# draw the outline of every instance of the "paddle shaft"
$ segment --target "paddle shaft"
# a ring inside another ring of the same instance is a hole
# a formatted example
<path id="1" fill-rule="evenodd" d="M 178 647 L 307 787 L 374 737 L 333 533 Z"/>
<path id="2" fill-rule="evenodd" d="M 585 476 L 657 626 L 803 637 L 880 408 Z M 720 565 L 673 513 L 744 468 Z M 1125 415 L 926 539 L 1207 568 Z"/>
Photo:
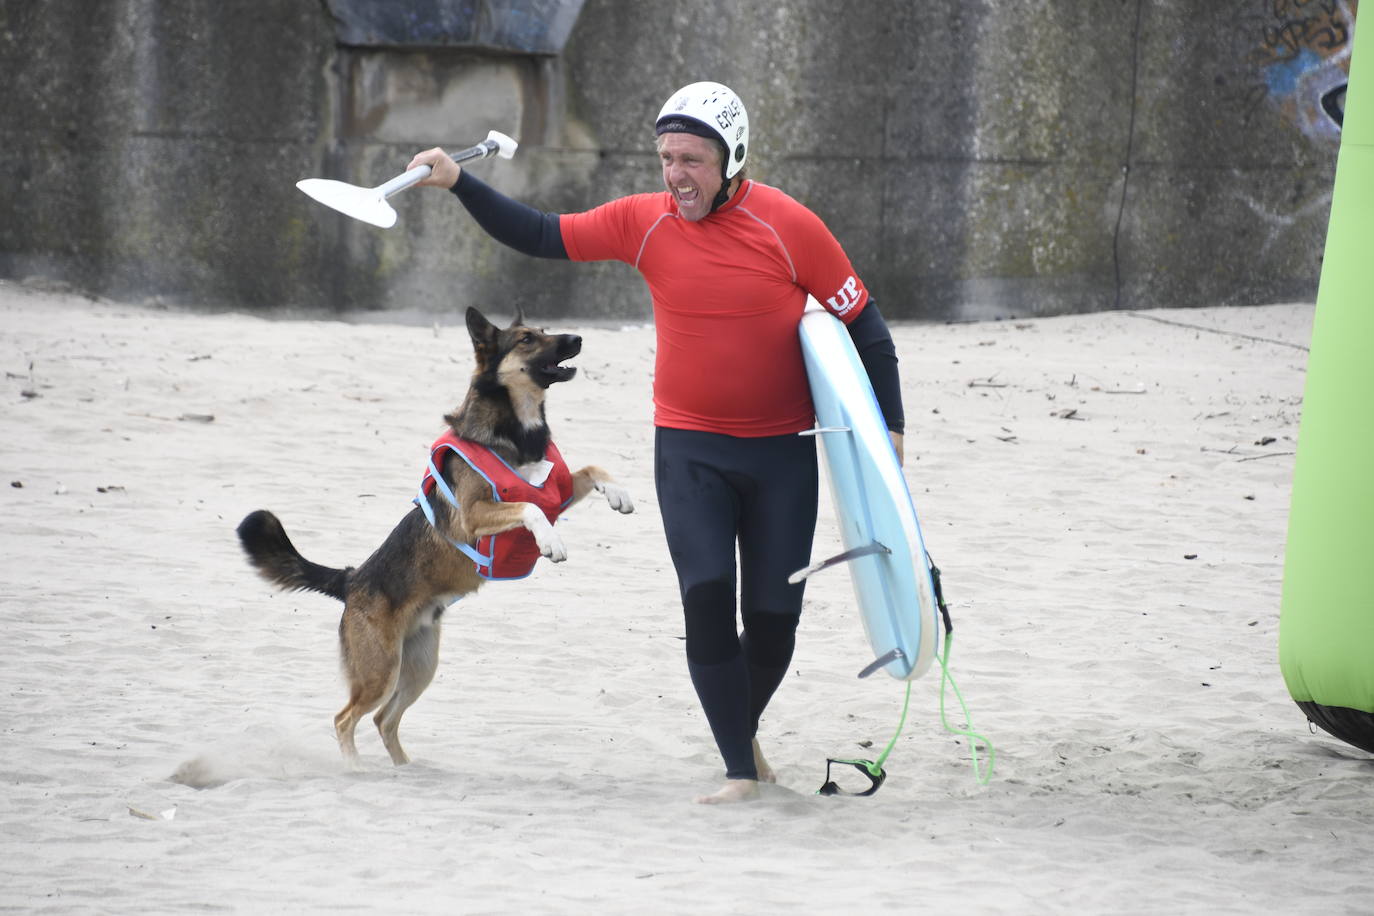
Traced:
<path id="1" fill-rule="evenodd" d="M 422 181 L 431 174 L 432 168 L 426 164 L 398 175 L 376 189 L 382 198 L 387 198 Z M 451 155 L 450 158 L 457 164 L 498 154 L 500 150 L 499 144 L 490 138 L 480 143 Z"/>

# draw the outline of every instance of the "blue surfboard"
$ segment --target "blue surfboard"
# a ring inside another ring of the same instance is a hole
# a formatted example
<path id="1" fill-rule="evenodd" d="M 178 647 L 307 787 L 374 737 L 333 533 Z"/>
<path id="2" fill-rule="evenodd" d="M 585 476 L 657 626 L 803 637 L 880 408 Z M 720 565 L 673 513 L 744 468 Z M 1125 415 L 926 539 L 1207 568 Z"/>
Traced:
<path id="1" fill-rule="evenodd" d="M 913 503 L 868 377 L 844 325 L 812 300 L 799 325 L 799 335 L 817 418 L 817 428 L 806 433 L 819 436 L 845 552 L 793 574 L 794 582 L 842 561 L 849 567 L 856 600 L 875 660 L 859 674 L 862 678 L 879 669 L 900 680 L 911 680 L 925 673 L 933 662 L 940 633 L 940 614 L 934 580 Z"/>

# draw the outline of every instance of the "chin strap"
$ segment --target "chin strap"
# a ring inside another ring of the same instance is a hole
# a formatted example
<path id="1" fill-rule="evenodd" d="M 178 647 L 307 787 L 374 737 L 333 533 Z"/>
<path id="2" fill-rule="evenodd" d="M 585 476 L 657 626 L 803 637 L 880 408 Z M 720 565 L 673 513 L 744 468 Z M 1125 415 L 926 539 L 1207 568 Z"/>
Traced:
<path id="1" fill-rule="evenodd" d="M 732 179 L 725 179 L 724 183 L 714 199 L 711 207 L 707 214 L 713 213 L 721 206 L 730 199 L 731 195 L 730 190 L 734 180 Z"/>

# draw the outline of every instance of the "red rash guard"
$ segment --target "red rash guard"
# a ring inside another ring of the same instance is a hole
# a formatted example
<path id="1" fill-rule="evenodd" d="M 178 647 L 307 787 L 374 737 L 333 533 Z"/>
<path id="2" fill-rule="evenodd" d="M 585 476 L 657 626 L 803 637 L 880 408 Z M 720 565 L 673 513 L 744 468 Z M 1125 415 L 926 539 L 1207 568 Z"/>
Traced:
<path id="1" fill-rule="evenodd" d="M 577 261 L 620 260 L 641 271 L 651 290 L 657 339 L 654 391 L 655 425 L 749 437 L 791 434 L 813 427 L 814 415 L 797 330 L 809 293 L 847 324 L 867 305 L 868 294 L 838 242 L 815 214 L 779 190 L 748 179 L 720 209 L 696 223 L 681 219 L 669 191 L 619 198 L 586 212 L 559 216 L 562 240 L 570 259 Z"/>

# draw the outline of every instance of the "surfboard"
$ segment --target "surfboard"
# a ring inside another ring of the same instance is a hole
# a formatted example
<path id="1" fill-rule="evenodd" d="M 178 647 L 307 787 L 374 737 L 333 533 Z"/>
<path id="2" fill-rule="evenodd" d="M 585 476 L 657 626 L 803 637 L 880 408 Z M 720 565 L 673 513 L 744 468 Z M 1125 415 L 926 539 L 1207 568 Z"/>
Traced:
<path id="1" fill-rule="evenodd" d="M 858 676 L 865 677 L 880 669 L 899 680 L 911 680 L 924 674 L 932 664 L 940 631 L 940 616 L 936 588 L 913 502 L 866 372 L 844 325 L 812 299 L 799 324 L 799 334 L 818 425 L 806 433 L 818 436 L 845 552 L 793 573 L 794 582 L 842 562 L 849 568 L 857 604 L 874 659 Z"/>

